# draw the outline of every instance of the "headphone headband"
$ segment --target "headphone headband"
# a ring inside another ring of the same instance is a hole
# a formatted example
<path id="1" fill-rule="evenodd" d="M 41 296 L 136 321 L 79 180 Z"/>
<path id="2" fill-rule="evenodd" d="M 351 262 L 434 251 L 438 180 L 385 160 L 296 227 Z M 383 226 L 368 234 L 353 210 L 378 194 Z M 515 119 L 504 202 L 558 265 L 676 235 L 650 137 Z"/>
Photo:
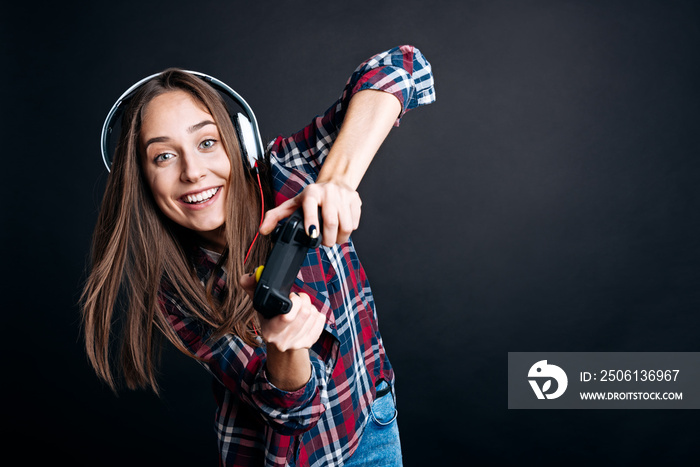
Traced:
<path id="1" fill-rule="evenodd" d="M 218 91 L 228 96 L 243 109 L 245 115 L 238 113 L 236 118 L 231 117 L 238 133 L 239 141 L 244 157 L 252 169 L 255 165 L 256 161 L 261 158 L 263 151 L 263 146 L 256 118 L 252 109 L 240 95 L 230 87 L 218 79 L 200 72 L 183 70 L 185 72 L 201 78 Z M 131 86 L 122 94 L 109 111 L 102 128 L 101 135 L 101 151 L 103 161 L 109 172 L 111 168 L 112 160 L 109 149 L 109 141 L 114 126 L 121 116 L 123 110 L 122 104 L 130 98 L 144 84 L 154 78 L 160 76 L 163 72 L 153 74 L 142 79 Z"/>

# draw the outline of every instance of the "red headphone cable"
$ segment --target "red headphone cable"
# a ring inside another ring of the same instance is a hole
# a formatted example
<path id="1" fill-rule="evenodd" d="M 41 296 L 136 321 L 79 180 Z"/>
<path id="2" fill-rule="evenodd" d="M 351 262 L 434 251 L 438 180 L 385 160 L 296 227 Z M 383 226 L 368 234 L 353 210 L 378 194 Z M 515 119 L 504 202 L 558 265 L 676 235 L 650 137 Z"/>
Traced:
<path id="1" fill-rule="evenodd" d="M 244 260 L 244 264 L 247 263 L 248 258 L 257 239 L 259 235 L 259 229 L 263 222 L 265 210 L 264 207 L 264 194 L 262 188 L 258 167 L 256 162 L 255 166 L 255 170 L 257 178 L 260 191 L 261 201 L 261 209 L 260 224 L 255 236 L 249 248 Z M 259 336 L 256 326 L 252 324 L 253 330 L 256 336 Z"/>
<path id="2" fill-rule="evenodd" d="M 261 209 L 260 224 L 255 236 L 249 248 L 244 260 L 244 264 L 246 263 L 254 245 L 259 235 L 259 229 L 262 225 L 265 211 L 264 206 L 264 196 L 261 184 L 260 175 L 257 166 L 257 161 L 255 165 L 255 170 L 257 178 L 260 191 L 261 201 Z"/>

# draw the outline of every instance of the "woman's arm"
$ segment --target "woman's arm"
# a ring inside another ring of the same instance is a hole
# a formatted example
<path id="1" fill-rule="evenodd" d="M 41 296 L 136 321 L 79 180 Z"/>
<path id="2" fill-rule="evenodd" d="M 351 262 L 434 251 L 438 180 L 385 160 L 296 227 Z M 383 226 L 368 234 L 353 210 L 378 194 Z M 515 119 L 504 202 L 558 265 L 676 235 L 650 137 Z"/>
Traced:
<path id="1" fill-rule="evenodd" d="M 323 245 L 328 246 L 347 241 L 351 233 L 359 224 L 361 202 L 356 190 L 371 161 L 393 126 L 402 109 L 400 101 L 392 94 L 381 91 L 368 89 L 356 93 L 350 101 L 341 129 L 326 158 L 315 184 L 308 185 L 300 195 L 287 201 L 276 208 L 268 212 L 260 230 L 265 235 L 270 233 L 279 221 L 287 217 L 300 206 L 304 207 L 306 231 L 311 235 L 313 229 L 319 226 L 318 212 L 317 207 L 321 206 L 323 219 Z"/>
<path id="2" fill-rule="evenodd" d="M 399 125 L 400 118 L 409 110 L 435 101 L 431 66 L 417 48 L 406 44 L 375 55 L 356 68 L 346 85 L 340 98 L 322 115 L 316 116 L 308 126 L 286 138 L 279 137 L 268 147 L 274 171 L 273 186 L 277 207 L 268 212 L 260 229 L 262 234 L 269 234 L 277 224 L 300 206 L 304 207 L 307 232 L 319 227 L 318 207 L 322 207 L 324 244 L 328 246 L 347 241 L 350 234 L 359 224 L 361 202 L 356 190 L 374 156 L 392 127 Z M 298 304 L 299 311 L 294 317 L 283 315 L 261 322 L 261 333 L 268 345 L 264 373 L 265 381 L 260 380 L 252 389 L 251 396 L 258 406 L 308 426 L 316 421 L 325 407 L 319 403 L 326 391 L 327 375 L 324 362 L 317 358 L 310 358 L 309 349 L 319 337 L 325 323 L 325 314 L 318 312 L 305 294 L 291 299 Z M 241 279 L 244 288 L 253 289 L 254 283 L 247 276 Z M 292 392 L 277 393 L 280 389 Z"/>
<path id="3" fill-rule="evenodd" d="M 275 182 L 277 208 L 269 211 L 260 231 L 264 234 L 271 232 L 277 223 L 300 206 L 304 207 L 306 228 L 309 233 L 318 227 L 316 206 L 321 206 L 324 219 L 323 244 L 327 246 L 346 241 L 359 222 L 361 201 L 355 191 L 374 155 L 393 125 L 397 127 L 403 114 L 420 106 L 432 103 L 436 99 L 431 65 L 417 48 L 410 45 L 403 45 L 375 55 L 358 66 L 349 79 L 340 98 L 324 114 L 315 118 L 307 127 L 287 138 L 278 138 L 271 146 L 271 156 L 279 162 L 276 166 L 280 173 Z M 314 181 L 301 179 L 295 172 L 300 170 L 312 177 Z M 296 188 L 301 184 L 307 187 L 300 193 Z M 290 177 L 294 179 L 292 183 L 286 182 Z"/>
<path id="4" fill-rule="evenodd" d="M 297 391 L 308 383 L 312 373 L 311 363 L 308 350 L 318 339 L 322 333 L 325 322 L 325 317 L 312 304 L 307 294 L 292 294 L 290 298 L 292 306 L 289 312 L 270 319 L 261 319 L 261 333 L 266 344 L 267 359 L 266 364 L 266 375 L 269 382 L 279 389 L 285 391 Z M 251 275 L 247 275 L 240 278 L 240 285 L 252 298 L 256 285 L 255 278 Z"/>
<path id="5" fill-rule="evenodd" d="M 322 207 L 323 227 L 323 243 L 327 246 L 346 242 L 359 223 L 361 202 L 356 190 L 371 161 L 392 127 L 401 110 L 401 102 L 391 94 L 374 90 L 366 90 L 353 95 L 342 128 L 320 172 L 316 183 L 306 187 L 302 194 L 284 203 L 267 214 L 260 230 L 264 234 L 269 234 L 279 221 L 293 213 L 301 204 L 304 208 L 306 230 L 319 225 L 318 207 Z M 323 329 L 325 317 L 315 309 L 306 295 L 291 297 L 293 305 L 291 312 L 262 322 L 262 334 L 267 343 L 267 375 L 271 383 L 282 390 L 293 391 L 303 387 L 311 377 L 311 365 L 308 350 L 318 338 Z M 246 276 L 240 280 L 244 289 L 254 286 L 254 278 Z"/>
<path id="6" fill-rule="evenodd" d="M 331 182 L 345 186 L 352 190 L 356 190 L 371 161 L 393 126 L 401 111 L 401 102 L 393 95 L 379 90 L 365 90 L 357 93 L 351 99 L 343 125 L 325 161 L 316 183 L 326 183 Z"/>

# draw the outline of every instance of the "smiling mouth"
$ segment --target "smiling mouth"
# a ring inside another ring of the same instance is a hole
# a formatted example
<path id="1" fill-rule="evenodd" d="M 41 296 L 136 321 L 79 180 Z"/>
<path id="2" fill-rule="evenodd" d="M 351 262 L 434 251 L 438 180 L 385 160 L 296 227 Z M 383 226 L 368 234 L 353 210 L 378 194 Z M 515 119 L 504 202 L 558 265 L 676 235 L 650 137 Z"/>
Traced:
<path id="1" fill-rule="evenodd" d="M 212 198 L 218 192 L 221 187 L 217 187 L 215 188 L 209 189 L 199 193 L 195 194 L 186 195 L 181 198 L 182 201 L 188 204 L 201 204 L 206 202 Z"/>

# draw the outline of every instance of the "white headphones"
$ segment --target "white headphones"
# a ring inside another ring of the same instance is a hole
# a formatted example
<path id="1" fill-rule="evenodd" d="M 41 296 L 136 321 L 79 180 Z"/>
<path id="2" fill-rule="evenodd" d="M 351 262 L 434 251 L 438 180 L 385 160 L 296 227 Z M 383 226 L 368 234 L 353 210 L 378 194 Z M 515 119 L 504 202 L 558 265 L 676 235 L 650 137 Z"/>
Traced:
<path id="1" fill-rule="evenodd" d="M 228 96 L 243 109 L 245 115 L 239 112 L 231 117 L 239 140 L 244 164 L 253 169 L 256 165 L 257 161 L 263 157 L 263 147 L 256 118 L 252 110 L 245 100 L 236 92 L 222 81 L 201 72 L 182 70 L 202 79 L 218 91 Z M 163 73 L 156 73 L 140 80 L 125 91 L 113 105 L 104 122 L 101 133 L 101 146 L 102 158 L 109 172 L 112 162 L 112 157 L 110 149 L 110 143 L 114 127 L 121 122 L 121 116 L 124 110 L 123 105 L 143 84 Z"/>

